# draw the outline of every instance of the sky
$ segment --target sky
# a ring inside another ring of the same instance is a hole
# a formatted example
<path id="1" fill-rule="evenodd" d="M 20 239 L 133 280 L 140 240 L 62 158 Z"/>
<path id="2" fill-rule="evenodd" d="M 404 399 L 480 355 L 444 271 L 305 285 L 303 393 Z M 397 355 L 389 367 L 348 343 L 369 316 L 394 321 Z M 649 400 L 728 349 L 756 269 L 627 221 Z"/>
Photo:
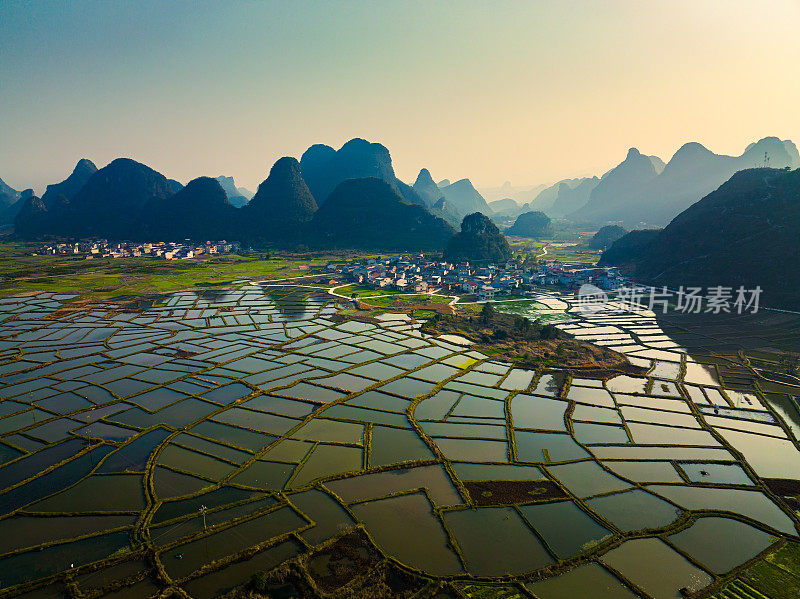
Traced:
<path id="1" fill-rule="evenodd" d="M 602 173 L 623 160 L 629 146 L 666 160 L 685 142 L 698 141 L 717 153 L 740 154 L 748 143 L 772 135 L 800 143 L 800 34 L 800 0 L 597 0 L 519 1 L 374 0 L 369 2 L 116 0 L 59 2 L 3 0 L 0 4 L 0 178 L 16 189 L 32 187 L 40 194 L 46 185 L 64 179 L 82 156 L 102 167 L 116 157 L 128 156 L 185 183 L 198 176 L 233 175 L 238 185 L 255 190 L 279 156 L 300 156 L 309 145 L 322 142 L 336 148 L 356 136 L 388 146 L 398 177 L 412 183 L 421 167 L 429 168 L 435 180 L 469 178 L 478 187 L 548 183 L 567 177 Z"/>

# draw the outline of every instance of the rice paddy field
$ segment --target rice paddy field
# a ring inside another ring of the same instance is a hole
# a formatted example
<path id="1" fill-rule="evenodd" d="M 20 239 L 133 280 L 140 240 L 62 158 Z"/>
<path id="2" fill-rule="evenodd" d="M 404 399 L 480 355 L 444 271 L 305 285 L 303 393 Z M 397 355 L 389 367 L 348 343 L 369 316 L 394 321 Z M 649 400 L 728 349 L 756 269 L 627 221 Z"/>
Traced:
<path id="1" fill-rule="evenodd" d="M 0 590 L 3 598 L 87 597 L 96 598 L 263 596 L 292 597 L 505 597 L 566 598 L 796 597 L 799 588 L 800 418 L 791 383 L 765 390 L 757 378 L 734 377 L 714 360 L 703 361 L 665 333 L 652 313 L 615 303 L 596 313 L 581 313 L 567 296 L 545 295 L 511 308 L 531 318 L 548 317 L 571 336 L 625 353 L 631 362 L 647 368 L 647 375 L 581 378 L 562 371 L 531 371 L 489 358 L 466 345 L 421 335 L 419 321 L 389 312 L 367 320 L 350 320 L 351 302 L 319 288 L 246 282 L 226 290 L 172 293 L 147 302 L 71 303 L 72 294 L 48 293 L 0 299 Z"/>

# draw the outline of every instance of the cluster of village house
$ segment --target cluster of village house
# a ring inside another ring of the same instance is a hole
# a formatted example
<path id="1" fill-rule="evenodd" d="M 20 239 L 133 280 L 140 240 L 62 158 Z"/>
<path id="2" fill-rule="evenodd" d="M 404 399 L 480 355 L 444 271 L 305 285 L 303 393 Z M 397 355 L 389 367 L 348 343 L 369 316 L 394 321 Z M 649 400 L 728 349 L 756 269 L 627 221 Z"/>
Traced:
<path id="1" fill-rule="evenodd" d="M 87 259 L 97 258 L 152 257 L 167 260 L 173 260 L 194 258 L 200 256 L 224 253 L 238 253 L 241 249 L 240 242 L 208 241 L 198 244 L 191 244 L 187 242 L 165 242 L 147 243 L 113 242 L 101 239 L 68 243 L 62 243 L 50 245 L 40 248 L 37 253 L 51 255 L 57 254 L 76 255 L 85 255 Z"/>
<path id="2" fill-rule="evenodd" d="M 615 289 L 627 283 L 615 267 L 598 267 L 582 265 L 572 265 L 557 261 L 538 265 L 532 269 L 524 269 L 514 261 L 482 267 L 472 266 L 467 262 L 455 264 L 433 261 L 420 255 L 378 260 L 374 259 L 346 264 L 332 264 L 328 266 L 329 272 L 337 272 L 356 283 L 373 288 L 395 289 L 400 292 L 417 293 L 432 293 L 436 291 L 454 294 L 475 294 L 479 301 L 494 299 L 495 295 L 513 295 L 522 296 L 541 286 L 554 286 L 569 290 L 577 289 L 584 284 L 592 284 L 602 289 Z"/>

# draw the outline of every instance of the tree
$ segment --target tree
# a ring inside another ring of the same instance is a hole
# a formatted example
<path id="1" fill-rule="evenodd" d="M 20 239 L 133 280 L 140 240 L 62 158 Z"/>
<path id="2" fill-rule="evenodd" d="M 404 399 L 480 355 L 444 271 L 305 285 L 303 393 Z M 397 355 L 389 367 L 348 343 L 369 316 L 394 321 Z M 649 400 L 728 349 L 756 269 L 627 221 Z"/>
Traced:
<path id="1" fill-rule="evenodd" d="M 496 313 L 496 310 L 492 304 L 486 303 L 483 307 L 480 314 L 482 322 L 485 324 L 492 320 Z"/>
<path id="2" fill-rule="evenodd" d="M 250 587 L 255 591 L 262 594 L 266 592 L 269 588 L 269 577 L 267 573 L 263 571 L 259 571 L 252 574 L 250 581 Z"/>
<path id="3" fill-rule="evenodd" d="M 554 339 L 558 336 L 558 331 L 555 326 L 551 324 L 547 324 L 542 327 L 540 333 L 540 337 L 545 340 Z"/>
<path id="4" fill-rule="evenodd" d="M 779 362 L 785 373 L 792 376 L 797 375 L 800 370 L 800 355 L 786 351 L 784 351 L 779 358 Z"/>

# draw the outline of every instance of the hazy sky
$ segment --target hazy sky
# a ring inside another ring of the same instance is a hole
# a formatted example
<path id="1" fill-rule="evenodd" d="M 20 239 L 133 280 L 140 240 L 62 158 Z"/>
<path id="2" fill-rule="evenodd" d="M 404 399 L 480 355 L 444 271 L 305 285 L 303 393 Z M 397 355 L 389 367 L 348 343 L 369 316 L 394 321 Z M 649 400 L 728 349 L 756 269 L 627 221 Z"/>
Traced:
<path id="1" fill-rule="evenodd" d="M 420 167 L 429 167 L 435 179 L 469 177 L 477 186 L 534 184 L 582 174 L 600 174 L 621 160 L 631 145 L 667 160 L 684 141 L 699 141 L 718 153 L 740 154 L 748 143 L 770 134 L 800 142 L 800 0 L 691 0 L 470 2 L 466 1 L 274 2 L 123 1 L 71 2 L 0 1 L 0 177 L 17 190 L 31 186 L 41 193 L 45 184 L 63 179 L 81 156 L 101 166 L 118 156 L 130 156 L 183 183 L 197 176 L 227 174 L 253 191 L 279 156 L 299 156 L 308 145 L 321 142 L 337 148 L 353 136 L 381 142 L 390 149 L 398 176 L 412 183 Z"/>

